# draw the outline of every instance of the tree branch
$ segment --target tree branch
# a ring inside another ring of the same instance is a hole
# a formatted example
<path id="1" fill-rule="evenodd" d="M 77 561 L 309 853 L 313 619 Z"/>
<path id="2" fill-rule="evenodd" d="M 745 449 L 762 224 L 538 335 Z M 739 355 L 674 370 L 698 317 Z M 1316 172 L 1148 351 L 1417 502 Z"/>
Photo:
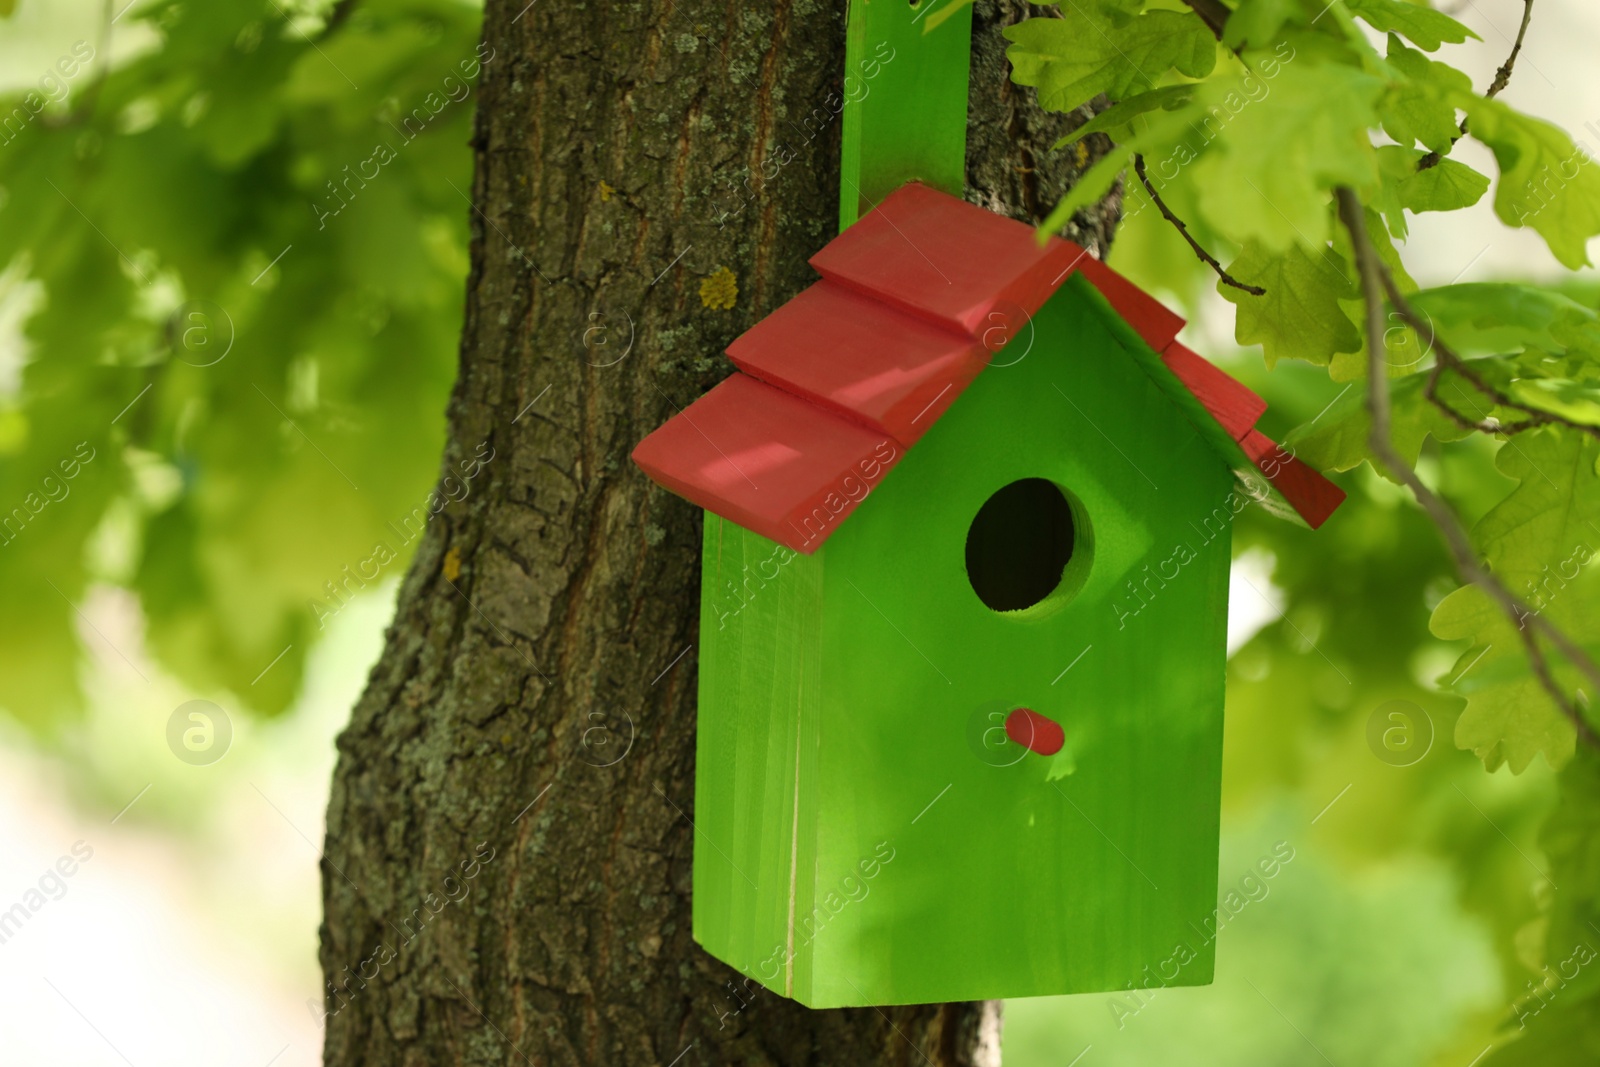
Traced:
<path id="1" fill-rule="evenodd" d="M 1436 359 L 1424 389 L 1424 397 L 1440 411 L 1464 429 L 1493 435 L 1503 432 L 1498 423 L 1487 420 L 1476 420 L 1463 415 L 1437 395 L 1437 391 L 1447 364 L 1442 360 Z"/>
<path id="2" fill-rule="evenodd" d="M 1367 404 L 1370 416 L 1369 449 L 1394 477 L 1406 485 L 1433 522 L 1452 555 L 1462 579 L 1481 587 L 1516 625 L 1535 676 L 1584 743 L 1600 749 L 1600 740 L 1575 701 L 1569 698 L 1551 672 L 1537 636 L 1541 634 L 1600 691 L 1600 668 L 1567 635 L 1529 608 L 1480 562 L 1466 531 L 1450 507 L 1426 485 L 1393 448 L 1391 436 L 1391 406 L 1384 364 L 1384 296 L 1400 297 L 1397 286 L 1380 261 L 1367 230 L 1363 205 L 1353 191 L 1343 186 L 1336 193 L 1341 220 L 1351 236 L 1365 304 L 1368 357 Z"/>
<path id="3" fill-rule="evenodd" d="M 1524 11 L 1519 30 L 1507 59 L 1497 70 L 1494 78 L 1485 94 L 1485 99 L 1492 99 L 1507 87 L 1530 24 L 1534 0 L 1524 0 Z M 1432 168 L 1442 161 L 1443 155 L 1435 150 L 1420 159 L 1417 167 L 1419 171 Z M 1468 132 L 1468 121 L 1464 118 L 1459 126 L 1460 134 L 1452 140 L 1452 145 Z"/>
<path id="4" fill-rule="evenodd" d="M 1437 394 L 1444 372 L 1448 368 L 1454 369 L 1451 363 L 1443 359 L 1436 359 L 1424 389 L 1424 396 L 1437 409 L 1464 429 L 1491 435 L 1510 436 L 1540 424 L 1536 419 L 1530 419 L 1514 424 L 1506 424 L 1494 417 L 1472 418 L 1463 414 Z M 1474 380 L 1468 375 L 1462 374 L 1470 380 Z"/>
<path id="5" fill-rule="evenodd" d="M 1199 258 L 1215 272 L 1222 283 L 1257 296 L 1266 295 L 1266 289 L 1241 282 L 1229 274 L 1217 259 L 1208 252 L 1192 235 L 1183 221 L 1170 210 L 1149 179 L 1142 154 L 1136 153 L 1133 158 L 1135 171 L 1148 194 L 1161 213 L 1181 234 Z"/>
<path id="6" fill-rule="evenodd" d="M 1562 426 L 1600 439 L 1600 427 L 1581 423 L 1516 400 L 1481 376 L 1470 364 L 1440 339 L 1430 323 L 1414 309 L 1395 283 L 1391 273 L 1379 263 L 1383 286 L 1396 313 L 1419 337 L 1427 341 L 1427 350 L 1435 355 L 1435 365 L 1425 390 L 1426 397 L 1440 410 L 1465 428 L 1491 434 L 1511 435 L 1542 426 Z M 1452 408 L 1436 394 L 1445 369 L 1455 373 L 1498 406 L 1521 413 L 1525 419 L 1509 425 L 1496 419 L 1471 419 Z"/>

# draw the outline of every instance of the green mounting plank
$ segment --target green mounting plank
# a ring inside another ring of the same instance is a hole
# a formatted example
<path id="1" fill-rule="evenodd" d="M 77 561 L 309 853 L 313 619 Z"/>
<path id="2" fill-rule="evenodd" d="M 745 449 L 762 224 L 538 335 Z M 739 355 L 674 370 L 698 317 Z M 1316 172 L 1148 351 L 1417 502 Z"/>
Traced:
<path id="1" fill-rule="evenodd" d="M 906 182 L 914 179 L 959 197 L 963 194 L 971 31 L 971 5 L 963 5 L 930 32 L 926 32 L 929 12 L 959 2 L 955 0 L 851 0 L 848 10 L 841 159 L 840 227 L 841 231 Z"/>

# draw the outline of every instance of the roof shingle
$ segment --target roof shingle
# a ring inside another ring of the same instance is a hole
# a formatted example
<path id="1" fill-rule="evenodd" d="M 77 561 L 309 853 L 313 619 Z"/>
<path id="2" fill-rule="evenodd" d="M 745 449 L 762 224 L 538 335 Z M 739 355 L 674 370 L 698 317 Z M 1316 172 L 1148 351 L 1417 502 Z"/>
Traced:
<path id="1" fill-rule="evenodd" d="M 1081 271 L 1310 526 L 1319 526 L 1344 497 L 1341 490 L 1253 428 L 1267 406 L 1259 396 L 1175 340 L 1184 320 L 1081 248 L 1057 237 L 1040 244 L 1031 228 L 914 182 L 899 189 L 810 259 L 823 278 L 735 340 L 727 351 L 739 370 L 641 441 L 632 457 L 655 482 L 702 507 L 800 552 L 814 552 L 989 362 L 991 354 L 1023 326 L 1073 271 Z"/>

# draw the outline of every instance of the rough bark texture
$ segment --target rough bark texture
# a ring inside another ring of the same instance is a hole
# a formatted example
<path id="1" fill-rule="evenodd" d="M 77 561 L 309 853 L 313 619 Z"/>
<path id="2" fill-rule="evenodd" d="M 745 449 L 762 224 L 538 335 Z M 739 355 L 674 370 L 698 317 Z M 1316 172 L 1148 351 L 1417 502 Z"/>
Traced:
<path id="1" fill-rule="evenodd" d="M 998 1004 L 959 1004 L 815 1012 L 745 985 L 692 942 L 690 920 L 699 511 L 650 485 L 627 460 L 637 440 L 728 372 L 725 343 L 813 280 L 804 259 L 835 232 L 844 0 L 785 0 L 747 7 L 686 0 L 597 5 L 489 0 L 477 132 L 473 255 L 461 357 L 443 473 L 468 491 L 431 523 L 401 592 L 385 650 L 343 736 L 328 815 L 321 958 L 327 980 L 325 1061 L 330 1065 L 555 1064 L 926 1064 L 933 1067 L 998 1064 Z M 1024 4 L 986 0 L 976 6 L 969 176 L 972 200 L 1019 217 L 1040 217 L 1088 160 L 1047 150 L 1066 124 L 1007 82 L 999 26 L 1025 16 Z M 705 307 L 700 283 L 726 267 L 739 288 L 733 308 Z M 1115 214 L 1114 200 L 1085 221 L 1076 237 L 1103 249 Z"/>

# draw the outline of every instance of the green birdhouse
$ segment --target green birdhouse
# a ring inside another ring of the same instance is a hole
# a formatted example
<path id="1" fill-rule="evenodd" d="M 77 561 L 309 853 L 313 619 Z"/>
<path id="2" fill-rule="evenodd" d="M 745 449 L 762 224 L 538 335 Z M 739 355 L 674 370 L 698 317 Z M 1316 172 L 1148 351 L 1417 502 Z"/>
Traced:
<path id="1" fill-rule="evenodd" d="M 1182 321 L 1068 241 L 1039 246 L 1029 228 L 916 183 L 901 189 L 812 258 L 823 279 L 733 342 L 734 374 L 643 441 L 633 457 L 655 481 L 705 508 L 694 871 L 694 935 L 710 952 L 775 990 L 815 1007 L 978 999 L 1118 989 L 1164 967 L 1167 985 L 1209 982 L 1216 885 L 1226 619 L 1232 517 L 1254 502 L 1317 526 L 1343 494 L 1252 428 L 1265 403 L 1174 339 Z"/>
<path id="2" fill-rule="evenodd" d="M 654 481 L 705 509 L 693 886 L 694 936 L 704 948 L 758 983 L 812 1007 L 938 1002 L 1208 983 L 1213 970 L 1227 605 L 1232 518 L 1252 503 L 1316 527 L 1344 494 L 1254 429 L 1265 402 L 1176 340 L 1182 320 L 1081 249 L 915 181 L 891 192 L 810 260 L 822 279 L 737 339 L 727 351 L 738 371 L 643 440 L 633 458 Z M 920 38 L 905 37 L 895 61 L 913 75 Z M 847 143 L 873 126 L 870 112 L 845 127 Z"/>

